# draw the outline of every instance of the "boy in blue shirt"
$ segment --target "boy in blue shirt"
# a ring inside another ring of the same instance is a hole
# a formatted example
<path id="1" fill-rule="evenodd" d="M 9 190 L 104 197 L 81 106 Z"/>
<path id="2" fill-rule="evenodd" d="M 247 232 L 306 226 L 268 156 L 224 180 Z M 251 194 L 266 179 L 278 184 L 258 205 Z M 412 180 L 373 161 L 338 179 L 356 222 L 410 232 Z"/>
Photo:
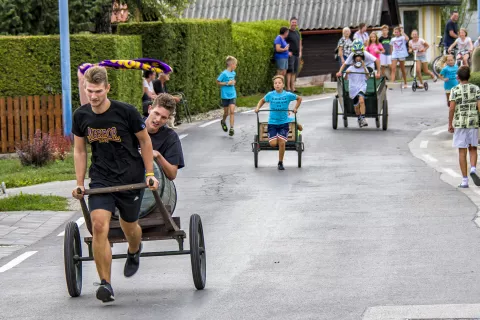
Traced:
<path id="1" fill-rule="evenodd" d="M 273 82 L 275 90 L 270 92 L 261 99 L 257 105 L 255 112 L 258 113 L 260 109 L 266 102 L 270 104 L 270 110 L 274 110 L 274 112 L 270 111 L 268 123 L 268 131 L 269 143 L 271 147 L 279 147 L 279 155 L 278 170 L 285 170 L 283 164 L 286 142 L 288 138 L 290 120 L 288 110 L 291 101 L 297 101 L 293 112 L 296 114 L 301 103 L 302 98 L 290 92 L 284 91 L 284 78 L 282 75 L 278 75 L 273 78 Z M 275 111 L 276 110 L 282 110 L 280 111 Z"/>
<path id="2" fill-rule="evenodd" d="M 446 59 L 447 65 L 442 69 L 440 73 L 439 78 L 444 81 L 444 88 L 446 93 L 447 101 L 447 106 L 450 107 L 449 103 L 450 93 L 452 88 L 458 85 L 457 74 L 458 70 L 458 66 L 455 64 L 455 60 L 453 56 L 454 55 L 448 55 Z"/>
<path id="3" fill-rule="evenodd" d="M 227 68 L 221 73 L 217 79 L 217 83 L 221 88 L 221 93 L 222 105 L 224 109 L 224 114 L 221 123 L 222 128 L 225 132 L 229 131 L 225 122 L 228 115 L 230 114 L 230 128 L 229 135 L 232 136 L 234 135 L 234 116 L 236 101 L 237 96 L 235 86 L 236 82 L 235 80 L 236 74 L 235 70 L 237 66 L 237 59 L 229 55 L 226 59 Z"/>

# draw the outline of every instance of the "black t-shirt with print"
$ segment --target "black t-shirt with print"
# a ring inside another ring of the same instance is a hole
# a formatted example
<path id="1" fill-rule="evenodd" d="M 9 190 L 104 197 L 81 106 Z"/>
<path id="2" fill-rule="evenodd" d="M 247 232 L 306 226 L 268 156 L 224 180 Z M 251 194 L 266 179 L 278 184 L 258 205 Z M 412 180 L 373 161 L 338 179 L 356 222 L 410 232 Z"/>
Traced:
<path id="1" fill-rule="evenodd" d="M 386 37 L 382 36 L 379 39 L 379 43 L 381 43 L 385 51 L 384 55 L 391 55 L 391 47 L 390 43 L 391 41 L 391 37 L 389 36 Z"/>
<path id="2" fill-rule="evenodd" d="M 172 165 L 177 165 L 179 169 L 183 168 L 185 166 L 181 142 L 177 134 L 173 129 L 164 126 L 159 129 L 157 133 L 153 134 L 149 134 L 151 138 L 152 142 L 153 150 L 157 151 Z"/>
<path id="3" fill-rule="evenodd" d="M 92 162 L 89 171 L 89 175 L 92 182 L 97 182 L 102 183 L 106 186 L 112 186 L 137 183 L 144 181 L 145 174 L 144 163 L 138 148 L 139 144 L 138 140 L 135 134 L 145 129 L 145 123 L 136 108 L 128 104 L 117 101 L 111 100 L 111 104 L 108 110 L 101 114 L 94 113 L 90 104 L 84 105 L 75 111 L 73 118 L 72 133 L 79 137 L 85 137 L 87 142 L 91 145 L 92 156 L 91 158 Z"/>

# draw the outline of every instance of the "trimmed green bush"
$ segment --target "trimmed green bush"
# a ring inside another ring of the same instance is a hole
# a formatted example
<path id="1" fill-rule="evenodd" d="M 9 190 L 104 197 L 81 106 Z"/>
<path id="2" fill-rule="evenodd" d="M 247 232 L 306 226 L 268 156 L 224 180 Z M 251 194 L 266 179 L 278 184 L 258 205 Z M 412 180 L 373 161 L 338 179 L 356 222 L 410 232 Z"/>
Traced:
<path id="1" fill-rule="evenodd" d="M 474 84 L 480 87 L 480 72 L 472 72 L 471 75 L 470 79 L 470 83 Z"/>
<path id="2" fill-rule="evenodd" d="M 142 35 L 143 56 L 146 57 L 159 59 L 169 64 L 174 70 L 171 79 L 168 84 L 170 92 L 181 91 L 185 93 L 189 101 L 189 107 L 193 113 L 204 112 L 218 107 L 220 98 L 219 89 L 216 85 L 216 79 L 225 66 L 225 59 L 227 55 L 235 55 L 232 49 L 232 26 L 230 20 L 179 19 L 179 20 L 168 20 L 164 22 L 150 22 L 119 24 L 116 32 L 122 35 Z"/>
<path id="3" fill-rule="evenodd" d="M 282 26 L 289 26 L 288 21 L 278 20 L 237 23 L 232 25 L 233 38 L 233 55 L 238 59 L 237 76 L 237 93 L 244 96 L 259 93 L 265 93 L 271 90 L 272 86 L 272 79 L 276 70 L 275 65 L 271 61 L 273 54 L 273 43 Z"/>
<path id="4" fill-rule="evenodd" d="M 9 36 L 0 38 L 0 55 L 4 61 L 0 65 L 0 96 L 24 96 L 54 94 L 61 94 L 60 45 L 59 36 Z M 78 90 L 77 67 L 84 62 L 96 63 L 106 59 L 132 59 L 141 57 L 142 53 L 141 44 L 141 38 L 137 36 L 125 37 L 114 35 L 86 35 L 72 35 L 70 39 L 72 90 L 72 106 L 74 110 L 80 105 Z M 118 99 L 132 104 L 141 109 L 142 86 L 141 71 L 121 70 L 109 70 L 109 80 L 112 88 L 109 97 L 113 99 Z"/>

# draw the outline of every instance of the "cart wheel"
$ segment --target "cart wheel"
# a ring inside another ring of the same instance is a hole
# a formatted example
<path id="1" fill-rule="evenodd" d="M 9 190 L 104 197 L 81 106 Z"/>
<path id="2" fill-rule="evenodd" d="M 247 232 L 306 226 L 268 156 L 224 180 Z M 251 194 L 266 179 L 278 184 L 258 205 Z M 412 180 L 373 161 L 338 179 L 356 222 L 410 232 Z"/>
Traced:
<path id="1" fill-rule="evenodd" d="M 388 124 L 388 103 L 385 99 L 383 103 L 382 121 L 382 128 L 384 131 L 387 130 Z"/>
<path id="2" fill-rule="evenodd" d="M 378 116 L 375 118 L 376 127 L 377 129 L 380 128 L 380 120 Z"/>
<path id="3" fill-rule="evenodd" d="M 75 222 L 71 221 L 65 226 L 64 245 L 64 261 L 65 273 L 68 291 L 71 297 L 76 297 L 80 296 L 82 288 L 82 261 L 74 261 L 74 256 L 82 257 L 82 251 L 80 238 L 80 234 L 78 226 Z"/>
<path id="4" fill-rule="evenodd" d="M 425 91 L 428 91 L 428 83 L 426 82 L 424 82 L 424 87 Z"/>
<path id="5" fill-rule="evenodd" d="M 345 115 L 343 118 L 343 123 L 345 128 L 349 127 L 348 126 L 348 119 Z"/>
<path id="6" fill-rule="evenodd" d="M 254 164 L 255 168 L 258 168 L 258 155 L 259 151 L 258 144 L 258 134 L 254 135 Z"/>
<path id="7" fill-rule="evenodd" d="M 333 102 L 332 119 L 332 125 L 333 129 L 337 129 L 338 119 L 338 99 L 336 98 L 334 98 Z"/>
<path id="8" fill-rule="evenodd" d="M 417 84 L 418 83 L 414 82 L 412 84 L 412 91 L 415 92 L 417 88 Z"/>
<path id="9" fill-rule="evenodd" d="M 301 168 L 302 164 L 302 152 L 303 154 L 302 145 L 302 136 L 301 133 L 298 137 L 297 151 L 298 157 L 298 168 Z"/>
<path id="10" fill-rule="evenodd" d="M 204 289 L 206 280 L 206 255 L 204 237 L 202 224 L 200 216 L 196 214 L 192 214 L 190 218 L 189 236 L 191 261 L 192 273 L 195 287 L 199 290 Z"/>

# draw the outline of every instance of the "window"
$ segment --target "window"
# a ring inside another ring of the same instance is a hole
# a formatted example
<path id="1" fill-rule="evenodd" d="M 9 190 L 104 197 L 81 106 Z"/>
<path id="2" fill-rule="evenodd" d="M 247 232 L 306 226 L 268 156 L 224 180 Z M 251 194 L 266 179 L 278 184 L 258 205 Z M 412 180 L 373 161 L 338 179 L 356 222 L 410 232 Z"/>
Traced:
<path id="1" fill-rule="evenodd" d="M 410 37 L 411 36 L 411 32 L 416 29 L 417 31 L 419 28 L 419 11 L 417 10 L 405 10 L 403 16 L 404 26 L 404 30 L 406 34 Z"/>

